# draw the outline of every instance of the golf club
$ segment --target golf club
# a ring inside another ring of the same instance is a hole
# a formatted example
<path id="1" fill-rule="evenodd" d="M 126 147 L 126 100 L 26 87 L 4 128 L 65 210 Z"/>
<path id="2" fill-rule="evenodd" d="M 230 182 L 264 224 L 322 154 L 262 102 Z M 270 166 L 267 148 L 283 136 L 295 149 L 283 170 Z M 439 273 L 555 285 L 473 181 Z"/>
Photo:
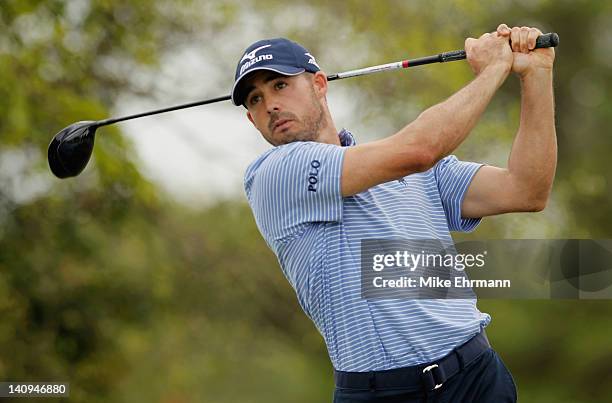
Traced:
<path id="1" fill-rule="evenodd" d="M 231 95 L 219 97 L 175 106 L 127 116 L 96 121 L 83 121 L 77 122 L 65 128 L 54 136 L 48 147 L 48 160 L 51 171 L 58 178 L 74 177 L 81 173 L 86 166 L 93 151 L 96 128 L 119 122 L 156 114 L 229 100 Z M 326 78 L 330 81 L 385 71 L 434 63 L 440 63 L 466 59 L 466 54 L 464 50 L 457 50 L 420 58 L 406 60 L 333 74 Z M 560 41 L 557 33 L 549 33 L 537 37 L 536 48 L 556 47 Z"/>

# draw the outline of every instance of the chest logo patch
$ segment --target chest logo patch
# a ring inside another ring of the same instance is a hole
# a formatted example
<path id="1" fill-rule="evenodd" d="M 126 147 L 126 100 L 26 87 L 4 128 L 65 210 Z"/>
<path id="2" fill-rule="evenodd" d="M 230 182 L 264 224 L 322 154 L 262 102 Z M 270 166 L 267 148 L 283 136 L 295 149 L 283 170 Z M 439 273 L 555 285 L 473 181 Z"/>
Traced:
<path id="1" fill-rule="evenodd" d="M 313 160 L 310 164 L 310 168 L 308 176 L 308 191 L 316 192 L 317 190 L 318 179 L 319 169 L 321 165 L 321 163 L 317 160 Z"/>

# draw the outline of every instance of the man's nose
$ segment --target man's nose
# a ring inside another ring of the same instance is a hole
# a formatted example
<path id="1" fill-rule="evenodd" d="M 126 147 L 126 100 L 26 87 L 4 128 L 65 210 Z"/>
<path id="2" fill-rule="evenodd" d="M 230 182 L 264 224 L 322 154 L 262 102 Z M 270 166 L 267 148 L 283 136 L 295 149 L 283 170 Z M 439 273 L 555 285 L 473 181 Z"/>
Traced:
<path id="1" fill-rule="evenodd" d="M 270 97 L 269 96 L 267 100 L 266 98 L 266 109 L 268 113 L 268 114 L 280 112 L 281 108 L 280 104 L 277 99 Z"/>

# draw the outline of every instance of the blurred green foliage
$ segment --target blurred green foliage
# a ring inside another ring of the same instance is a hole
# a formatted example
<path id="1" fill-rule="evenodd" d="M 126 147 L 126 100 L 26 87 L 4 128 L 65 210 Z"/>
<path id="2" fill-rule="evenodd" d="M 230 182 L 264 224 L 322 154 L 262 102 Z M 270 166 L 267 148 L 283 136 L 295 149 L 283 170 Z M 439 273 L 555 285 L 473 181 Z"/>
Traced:
<path id="1" fill-rule="evenodd" d="M 50 179 L 44 155 L 51 135 L 74 120 L 106 118 L 120 93 L 149 94 L 152 88 L 132 79 L 139 70 L 155 71 L 164 53 L 203 34 L 212 45 L 220 34 L 231 35 L 245 16 L 263 22 L 266 36 L 289 36 L 306 44 L 329 72 L 462 48 L 463 38 L 494 29 L 501 21 L 513 25 L 534 25 L 561 34 L 555 71 L 559 153 L 558 172 L 549 209 L 539 214 L 514 214 L 487 219 L 471 237 L 610 237 L 612 222 L 608 153 L 611 149 L 612 17 L 610 2 L 494 1 L 407 2 L 403 1 L 283 2 L 118 1 L 3 0 L 0 7 L 0 261 L 0 380 L 57 380 L 71 383 L 71 402 L 308 402 L 329 401 L 332 393 L 332 371 L 322 339 L 300 309 L 272 254 L 266 247 L 243 200 L 226 202 L 200 210 L 177 204 L 141 175 L 133 160 L 134 151 L 116 126 L 105 129 L 104 140 L 97 142 L 92 164 L 79 178 L 65 181 Z M 489 337 L 516 377 L 521 402 L 603 402 L 612 400 L 611 302 L 607 301 L 485 301 L 479 301 L 480 309 L 493 315 Z M 355 98 L 357 135 L 362 141 L 391 133 L 366 131 L 377 126 L 397 130 L 426 107 L 443 99 L 472 78 L 467 64 L 455 63 L 335 83 L 337 90 L 363 94 Z M 506 82 L 472 136 L 457 152 L 463 158 L 504 165 L 519 120 L 519 90 L 515 79 Z M 234 59 L 255 38 L 236 38 Z"/>

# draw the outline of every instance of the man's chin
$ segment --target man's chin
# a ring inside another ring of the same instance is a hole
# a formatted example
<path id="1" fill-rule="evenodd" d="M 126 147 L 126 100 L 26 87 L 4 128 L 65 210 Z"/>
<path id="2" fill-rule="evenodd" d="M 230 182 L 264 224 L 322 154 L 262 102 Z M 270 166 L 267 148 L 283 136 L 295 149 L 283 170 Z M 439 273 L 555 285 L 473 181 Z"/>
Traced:
<path id="1" fill-rule="evenodd" d="M 276 145 L 280 145 L 289 144 L 295 142 L 313 141 L 317 141 L 318 136 L 313 133 L 309 133 L 300 132 L 296 133 L 283 133 L 282 137 L 278 138 L 278 144 Z"/>

